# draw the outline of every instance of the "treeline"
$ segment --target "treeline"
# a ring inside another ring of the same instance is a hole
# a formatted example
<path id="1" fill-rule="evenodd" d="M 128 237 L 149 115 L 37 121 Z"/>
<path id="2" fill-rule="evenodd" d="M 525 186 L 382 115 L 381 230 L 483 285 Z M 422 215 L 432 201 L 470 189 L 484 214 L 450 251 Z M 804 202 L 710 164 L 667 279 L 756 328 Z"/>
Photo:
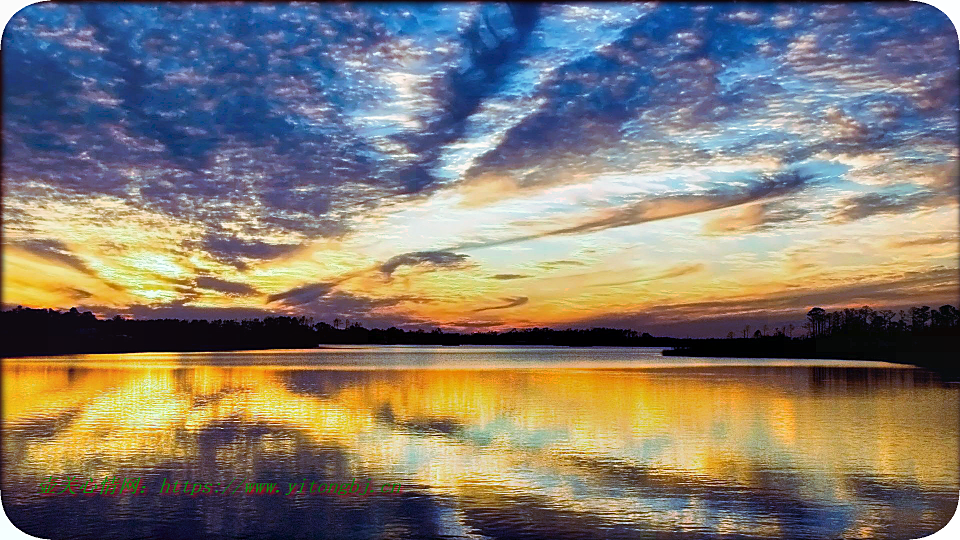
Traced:
<path id="1" fill-rule="evenodd" d="M 874 310 L 867 305 L 856 309 L 850 308 L 829 312 L 819 307 L 815 307 L 808 312 L 805 326 L 810 336 L 817 337 L 840 336 L 884 336 L 910 334 L 934 335 L 944 333 L 943 330 L 957 327 L 960 323 L 960 310 L 951 305 L 944 305 L 937 309 L 932 309 L 928 306 L 921 306 L 895 312 L 890 310 Z"/>
<path id="2" fill-rule="evenodd" d="M 3 356 L 154 351 L 201 351 L 288 348 L 310 348 L 326 344 L 510 345 L 603 346 L 665 346 L 674 342 L 669 338 L 658 338 L 631 330 L 603 328 L 555 330 L 544 328 L 514 330 L 503 332 L 447 333 L 438 329 L 428 332 L 421 330 L 407 331 L 393 327 L 386 329 L 367 329 L 357 323 L 341 328 L 324 322 L 314 323 L 311 318 L 282 316 L 243 320 L 232 320 L 128 319 L 118 316 L 108 319 L 100 319 L 90 312 L 80 312 L 75 308 L 65 312 L 49 309 L 18 308 L 0 312 L 0 326 L 2 333 L 0 352 Z"/>
<path id="3" fill-rule="evenodd" d="M 440 329 L 427 332 L 423 330 L 407 331 L 393 327 L 386 329 L 367 329 L 356 323 L 343 329 L 338 329 L 322 321 L 315 326 L 320 344 L 377 344 L 444 345 L 448 346 L 463 345 L 541 345 L 564 346 L 656 346 L 670 342 L 669 338 L 656 338 L 646 333 L 641 334 L 632 330 L 605 328 L 553 330 L 548 328 L 514 329 L 504 332 L 476 332 L 467 334 L 444 332 Z"/>
<path id="4" fill-rule="evenodd" d="M 867 306 L 859 308 L 846 308 L 830 312 L 818 307 L 811 309 L 803 326 L 806 335 L 790 336 L 792 328 L 756 329 L 751 336 L 749 327 L 728 334 L 727 339 L 680 339 L 671 350 L 664 351 L 664 355 L 683 356 L 763 358 L 807 358 L 875 360 L 914 364 L 954 376 L 960 374 L 960 364 L 955 359 L 956 351 L 960 349 L 960 310 L 949 304 L 934 310 L 926 305 L 896 312 L 885 310 L 875 310 Z"/>
<path id="5" fill-rule="evenodd" d="M 118 316 L 111 319 L 99 319 L 89 311 L 81 313 L 75 308 L 65 312 L 51 309 L 32 309 L 19 307 L 12 310 L 0 312 L 0 326 L 3 336 L 0 352 L 5 356 L 56 354 L 155 351 L 197 351 L 313 347 L 317 345 L 315 332 L 306 318 L 280 317 L 238 321 L 232 320 L 192 320 L 164 319 L 148 320 L 128 319 Z"/>

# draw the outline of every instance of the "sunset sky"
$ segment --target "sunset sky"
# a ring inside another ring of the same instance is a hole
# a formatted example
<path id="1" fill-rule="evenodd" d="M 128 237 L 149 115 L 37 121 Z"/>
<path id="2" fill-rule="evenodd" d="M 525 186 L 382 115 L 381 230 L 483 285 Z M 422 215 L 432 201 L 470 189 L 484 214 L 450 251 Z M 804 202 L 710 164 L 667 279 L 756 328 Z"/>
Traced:
<path id="1" fill-rule="evenodd" d="M 236 318 L 281 314 L 356 320 L 366 326 L 439 327 L 459 331 L 538 326 L 615 326 L 664 335 L 720 336 L 746 325 L 801 323 L 808 309 L 958 304 L 958 39 L 949 18 L 925 4 L 776 5 L 594 4 L 575 5 L 377 4 L 41 4 L 20 10 L 3 33 L 3 305 L 90 310 L 102 316 Z"/>

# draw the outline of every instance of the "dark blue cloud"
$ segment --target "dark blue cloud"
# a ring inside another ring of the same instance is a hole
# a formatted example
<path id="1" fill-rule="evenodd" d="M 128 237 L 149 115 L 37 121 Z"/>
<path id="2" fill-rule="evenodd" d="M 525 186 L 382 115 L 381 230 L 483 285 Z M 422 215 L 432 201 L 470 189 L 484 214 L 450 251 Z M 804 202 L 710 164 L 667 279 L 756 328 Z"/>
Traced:
<path id="1" fill-rule="evenodd" d="M 60 241 L 53 239 L 30 239 L 17 242 L 17 246 L 39 257 L 47 259 L 64 265 L 77 270 L 88 275 L 95 276 L 95 274 L 85 261 L 71 252 L 69 248 Z"/>
<path id="2" fill-rule="evenodd" d="M 310 303 L 328 294 L 336 285 L 336 283 L 316 283 L 297 287 L 284 292 L 271 295 L 268 298 L 268 303 L 278 302 L 279 301 L 285 304 L 294 306 Z"/>
<path id="3" fill-rule="evenodd" d="M 225 293 L 231 295 L 245 296 L 258 294 L 258 291 L 253 287 L 243 283 L 233 282 L 209 276 L 200 276 L 196 278 L 196 286 L 199 287 Z"/>
<path id="4" fill-rule="evenodd" d="M 421 156 L 410 172 L 408 188 L 412 191 L 419 191 L 434 179 L 426 170 L 437 160 L 444 145 L 459 139 L 464 135 L 467 119 L 477 111 L 486 98 L 498 92 L 510 74 L 519 69 L 517 61 L 523 58 L 524 50 L 540 17 L 540 6 L 535 4 L 518 3 L 503 5 L 490 4 L 482 6 L 469 25 L 460 35 L 466 54 L 465 61 L 445 73 L 438 91 L 439 115 L 430 119 L 427 129 L 413 136 L 409 142 L 412 150 Z"/>
<path id="5" fill-rule="evenodd" d="M 271 259 L 284 254 L 289 253 L 298 248 L 300 244 L 272 244 L 259 241 L 246 241 L 231 235 L 209 235 L 203 240 L 202 248 L 214 257 L 240 267 L 244 266 L 243 259 Z"/>
<path id="6" fill-rule="evenodd" d="M 918 190 L 910 186 L 903 186 L 907 189 L 890 188 L 880 191 L 851 196 L 843 199 L 839 202 L 839 208 L 831 218 L 834 222 L 845 222 L 854 221 L 876 215 L 883 215 L 908 213 L 945 204 L 954 201 L 956 197 L 933 190 L 922 189 Z"/>
<path id="7" fill-rule="evenodd" d="M 391 258 L 379 266 L 379 270 L 389 278 L 396 269 L 402 266 L 412 266 L 425 265 L 439 267 L 456 267 L 462 265 L 468 256 L 464 254 L 459 254 L 446 251 L 426 251 L 422 252 L 415 252 L 398 255 Z"/>

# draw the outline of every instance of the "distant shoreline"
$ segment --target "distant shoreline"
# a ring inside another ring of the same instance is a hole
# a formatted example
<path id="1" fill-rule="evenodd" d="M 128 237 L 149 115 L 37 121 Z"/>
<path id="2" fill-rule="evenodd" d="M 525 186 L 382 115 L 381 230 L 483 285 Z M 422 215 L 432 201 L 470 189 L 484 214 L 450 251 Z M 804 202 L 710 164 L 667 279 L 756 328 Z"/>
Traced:
<path id="1" fill-rule="evenodd" d="M 213 349 L 142 349 L 120 350 L 94 350 L 50 353 L 42 352 L 36 352 L 13 355 L 2 355 L 4 359 L 43 357 L 65 357 L 81 355 L 108 354 L 186 353 L 234 352 L 285 351 L 291 351 L 336 350 L 387 347 L 436 348 L 453 346 L 458 347 L 498 347 L 515 348 L 534 347 L 563 349 L 578 348 L 612 348 L 635 349 L 655 349 L 668 350 L 662 345 L 566 345 L 544 344 L 483 344 L 467 343 L 454 345 L 438 344 L 355 343 L 331 343 L 308 347 L 221 348 Z"/>
<path id="2" fill-rule="evenodd" d="M 932 335 L 901 337 L 894 339 L 868 341 L 864 340 L 819 338 L 791 338 L 775 337 L 720 339 L 690 339 L 682 340 L 671 348 L 663 351 L 663 356 L 679 356 L 725 358 L 765 358 L 881 361 L 890 363 L 914 366 L 936 372 L 952 381 L 960 381 L 960 364 L 953 358 L 960 347 L 960 339 L 955 335 Z"/>
<path id="3" fill-rule="evenodd" d="M 593 347 L 660 347 L 664 356 L 849 360 L 880 361 L 917 366 L 960 380 L 960 363 L 953 359 L 960 347 L 960 309 L 945 304 L 935 311 L 926 306 L 911 309 L 911 314 L 875 311 L 868 307 L 830 312 L 815 307 L 807 314 L 806 335 L 792 338 L 794 326 L 755 329 L 751 337 L 749 325 L 725 338 L 684 338 L 658 337 L 634 330 L 615 328 L 530 328 L 466 333 L 416 330 L 369 328 L 336 319 L 333 325 L 303 317 L 280 316 L 240 320 L 126 319 L 119 316 L 102 320 L 89 311 L 18 308 L 0 312 L 0 358 L 18 358 L 96 354 L 173 353 L 317 349 L 338 346 L 483 346 L 584 348 Z"/>

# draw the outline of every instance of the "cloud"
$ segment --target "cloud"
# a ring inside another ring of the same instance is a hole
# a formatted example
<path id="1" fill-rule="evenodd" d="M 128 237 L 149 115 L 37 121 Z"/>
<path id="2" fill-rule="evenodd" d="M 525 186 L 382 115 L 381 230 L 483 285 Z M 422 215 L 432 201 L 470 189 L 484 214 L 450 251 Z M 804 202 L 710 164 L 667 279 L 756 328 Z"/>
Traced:
<path id="1" fill-rule="evenodd" d="M 683 194 L 671 196 L 644 198 L 628 206 L 601 213 L 598 217 L 577 225 L 560 229 L 547 233 L 548 236 L 591 232 L 683 216 L 723 208 L 737 206 L 758 200 L 794 193 L 804 188 L 812 178 L 796 173 L 788 173 L 777 176 L 768 176 L 744 188 L 717 187 L 703 194 Z"/>
<path id="2" fill-rule="evenodd" d="M 886 215 L 908 213 L 949 203 L 951 199 L 932 191 L 922 190 L 907 193 L 891 191 L 887 192 L 874 192 L 845 198 L 838 203 L 839 209 L 829 218 L 833 223 L 845 223 L 862 219 L 876 215 Z"/>
<path id="3" fill-rule="evenodd" d="M 92 293 L 82 289 L 72 287 L 68 287 L 63 289 L 61 289 L 69 295 L 71 299 L 76 300 L 84 300 L 93 296 Z"/>
<path id="4" fill-rule="evenodd" d="M 202 5 L 63 5 L 19 11 L 4 39 L 11 56 L 5 63 L 4 171 L 14 197 L 26 182 L 39 181 L 80 194 L 107 194 L 197 224 L 216 234 L 224 221 L 261 243 L 281 232 L 334 237 L 348 230 L 354 217 L 384 202 L 445 182 L 465 182 L 491 172 L 504 174 L 522 193 L 530 186 L 567 181 L 581 172 L 630 171 L 737 157 L 798 155 L 812 148 L 903 147 L 955 139 L 956 70 L 950 69 L 957 38 L 948 19 L 920 5 L 901 11 L 863 4 L 826 22 L 813 16 L 818 7 L 759 6 L 747 15 L 738 7 L 678 5 L 602 6 L 572 18 L 569 6 L 505 5 L 326 6 L 290 4 L 266 11 L 242 4 L 223 9 Z M 781 127 L 798 123 L 792 115 L 818 122 L 813 130 L 831 134 L 803 134 Z M 838 83 L 857 91 L 838 104 Z M 854 125 L 857 138 L 843 136 Z"/>
<path id="5" fill-rule="evenodd" d="M 268 296 L 267 303 L 281 302 L 290 306 L 296 306 L 310 303 L 328 294 L 338 283 L 314 283 L 293 288 L 286 291 Z"/>
<path id="6" fill-rule="evenodd" d="M 561 267 L 570 266 L 587 266 L 585 262 L 574 260 L 555 260 L 551 261 L 540 262 L 535 266 L 543 270 L 554 270 Z"/>
<path id="7" fill-rule="evenodd" d="M 495 280 L 510 280 L 523 279 L 531 276 L 516 274 L 497 274 L 489 277 Z"/>
<path id="8" fill-rule="evenodd" d="M 461 138 L 467 128 L 466 121 L 478 111 L 484 100 L 498 91 L 510 74 L 519 68 L 518 62 L 523 56 L 523 51 L 541 16 L 540 6 L 533 4 L 514 3 L 505 5 L 482 4 L 460 36 L 466 57 L 461 64 L 445 73 L 437 91 L 438 110 L 441 114 L 431 119 L 427 130 L 408 138 L 408 145 L 421 156 L 408 170 L 408 190 L 417 192 L 435 179 L 426 170 L 437 160 L 444 145 Z"/>
<path id="9" fill-rule="evenodd" d="M 798 220 L 808 215 L 809 211 L 799 208 L 785 206 L 781 203 L 768 203 L 750 204 L 737 213 L 718 217 L 704 224 L 703 229 L 704 233 L 713 235 L 736 234 L 766 230 L 779 223 L 785 223 Z"/>
<path id="10" fill-rule="evenodd" d="M 408 295 L 404 295 L 385 297 L 372 297 L 340 291 L 336 291 L 320 298 L 314 306 L 314 313 L 331 317 L 348 315 L 354 318 L 362 318 L 366 320 L 378 314 L 380 309 L 399 305 L 404 303 L 423 304 L 432 303 L 432 299 Z M 410 323 L 410 318 L 400 314 L 389 313 L 378 315 L 382 319 L 386 317 L 401 323 Z"/>
<path id="11" fill-rule="evenodd" d="M 84 260 L 72 253 L 66 245 L 59 241 L 54 239 L 30 239 L 16 242 L 17 246 L 30 253 L 45 259 L 60 263 L 90 276 L 97 277 Z"/>
<path id="12" fill-rule="evenodd" d="M 748 22 L 734 6 L 703 7 L 668 5 L 651 9 L 620 30 L 619 37 L 542 74 L 533 99 L 539 106 L 505 131 L 497 145 L 476 159 L 465 175 L 465 185 L 479 179 L 509 177 L 515 192 L 572 181 L 576 173 L 621 172 L 677 167 L 729 158 L 746 160 L 774 156 L 788 162 L 806 159 L 821 150 L 856 154 L 879 149 L 903 149 L 892 160 L 909 164 L 913 152 L 934 142 L 954 147 L 956 129 L 957 71 L 941 67 L 955 64 L 956 34 L 946 17 L 930 9 L 930 25 L 918 31 L 916 22 L 926 8 L 898 12 L 864 4 L 826 23 L 812 16 L 818 10 L 768 5 L 752 11 Z M 907 74 L 924 73 L 931 77 L 921 82 Z M 789 129 L 793 124 L 810 126 L 802 130 Z M 892 59 L 889 47 L 895 46 L 898 57 Z"/>
<path id="13" fill-rule="evenodd" d="M 246 265 L 243 259 L 253 259 L 262 260 L 275 258 L 289 253 L 301 246 L 297 244 L 273 244 L 255 240 L 250 241 L 241 239 L 235 236 L 221 235 L 208 235 L 203 241 L 202 246 L 208 253 L 218 259 L 243 269 Z"/>
<path id="14" fill-rule="evenodd" d="M 497 310 L 510 308 L 526 304 L 530 299 L 527 297 L 509 297 L 500 299 L 505 303 L 502 305 L 480 308 L 471 311 L 475 313 L 493 310 Z"/>
<path id="15" fill-rule="evenodd" d="M 902 240 L 895 240 L 888 243 L 888 247 L 898 248 L 922 246 L 942 245 L 947 244 L 955 244 L 959 241 L 957 235 L 949 236 L 940 235 L 938 236 L 934 236 L 917 238 Z"/>
<path id="16" fill-rule="evenodd" d="M 18 13 L 3 41 L 12 58 L 4 64 L 4 173 L 11 186 L 40 181 L 75 194 L 107 194 L 200 225 L 215 233 L 226 222 L 249 238 L 283 231 L 328 237 L 343 233 L 351 217 L 418 183 L 409 180 L 408 165 L 379 150 L 379 137 L 362 130 L 355 115 L 369 103 L 392 102 L 394 89 L 368 76 L 381 69 L 354 70 L 344 62 L 376 63 L 386 48 L 410 41 L 411 34 L 393 23 L 405 16 L 433 18 L 435 8 L 286 6 L 266 11 L 240 5 L 225 9 L 199 5 L 175 6 L 64 5 L 52 7 L 30 7 Z M 437 27 L 438 41 L 427 43 L 430 47 L 456 38 L 456 20 Z M 452 69 L 457 59 L 452 57 L 434 69 Z M 393 69 L 407 65 L 406 58 L 397 58 Z M 493 59 L 479 56 L 485 70 Z M 425 46 L 417 35 L 413 48 Z M 417 27 L 416 18 L 402 25 Z"/>
<path id="17" fill-rule="evenodd" d="M 593 285 L 595 287 L 610 286 L 614 286 L 639 283 L 655 281 L 680 277 L 701 272 L 706 268 L 704 264 L 699 263 L 693 264 L 684 264 L 675 266 L 665 271 L 650 277 L 626 281 L 610 283 L 605 283 Z"/>
<path id="18" fill-rule="evenodd" d="M 335 318 L 348 318 L 353 322 L 360 322 L 368 328 L 397 326 L 402 327 L 434 327 L 436 323 L 401 313 L 383 312 L 378 310 L 405 303 L 431 303 L 431 299 L 406 295 L 382 298 L 372 298 L 335 290 L 322 294 L 323 284 L 316 284 L 291 290 L 276 296 L 284 296 L 291 301 L 283 303 L 289 307 L 296 307 L 296 314 L 330 322 Z M 263 318 L 287 313 L 279 313 L 275 310 L 257 307 L 210 307 L 189 305 L 188 301 L 180 300 L 159 304 L 135 304 L 124 307 L 105 306 L 101 305 L 77 306 L 82 311 L 87 309 L 101 316 L 111 317 L 117 314 L 143 319 L 152 318 L 205 319 L 209 320 Z"/>
<path id="19" fill-rule="evenodd" d="M 619 159 L 607 153 L 632 131 L 629 124 L 641 120 L 651 136 L 658 127 L 688 127 L 719 122 L 744 116 L 745 111 L 759 109 L 776 84 L 767 77 L 757 76 L 740 80 L 735 84 L 723 84 L 717 79 L 724 65 L 736 65 L 740 58 L 753 55 L 754 49 L 749 42 L 769 37 L 773 33 L 767 28 L 749 28 L 726 17 L 730 9 L 723 7 L 703 10 L 690 6 L 673 5 L 651 9 L 622 29 L 617 38 L 544 73 L 535 97 L 541 104 L 538 110 L 507 130 L 497 146 L 479 158 L 467 175 L 471 177 L 502 169 L 522 169 L 543 163 L 544 158 L 574 152 L 589 156 L 595 148 L 615 167 Z M 535 167 L 544 182 L 564 169 L 558 167 Z"/>
<path id="20" fill-rule="evenodd" d="M 468 257 L 467 255 L 454 253 L 449 251 L 424 251 L 420 252 L 414 252 L 398 255 L 391 258 L 379 266 L 379 270 L 388 278 L 401 266 L 415 266 L 422 265 L 451 268 L 460 267 Z"/>
<path id="21" fill-rule="evenodd" d="M 474 329 L 479 328 L 481 329 L 502 326 L 505 324 L 501 321 L 457 321 L 459 322 L 450 323 L 446 326 L 457 328 L 461 328 Z"/>
<path id="22" fill-rule="evenodd" d="M 80 311 L 89 310 L 101 317 L 111 318 L 115 315 L 130 316 L 139 319 L 153 319 L 174 318 L 186 320 L 200 319 L 211 320 L 236 320 L 271 317 L 278 314 L 265 309 L 250 307 L 207 307 L 186 305 L 180 301 L 163 304 L 135 304 L 123 307 L 96 305 L 77 305 Z"/>
<path id="23" fill-rule="evenodd" d="M 229 281 L 209 276 L 200 276 L 196 278 L 196 286 L 203 288 L 213 290 L 231 295 L 246 296 L 260 294 L 257 289 L 247 284 Z"/>
<path id="24" fill-rule="evenodd" d="M 464 250 L 505 245 L 548 237 L 584 234 L 721 209 L 786 195 L 800 191 L 810 183 L 813 177 L 795 172 L 789 171 L 775 175 L 763 175 L 760 180 L 742 187 L 720 186 L 701 193 L 654 196 L 645 196 L 624 206 L 597 211 L 578 224 L 538 233 L 517 236 L 499 240 L 464 243 L 453 248 Z"/>

